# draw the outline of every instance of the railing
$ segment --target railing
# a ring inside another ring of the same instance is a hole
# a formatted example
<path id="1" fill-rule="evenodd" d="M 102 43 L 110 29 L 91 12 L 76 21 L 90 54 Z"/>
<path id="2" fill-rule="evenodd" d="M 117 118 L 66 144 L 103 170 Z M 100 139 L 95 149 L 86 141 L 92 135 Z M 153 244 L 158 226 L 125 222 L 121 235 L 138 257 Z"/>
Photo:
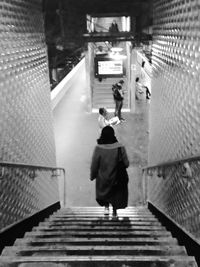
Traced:
<path id="1" fill-rule="evenodd" d="M 158 177 L 166 178 L 166 170 L 168 167 L 172 167 L 172 166 L 180 169 L 182 178 L 187 179 L 188 183 L 188 186 L 187 186 L 189 189 L 191 182 L 192 177 L 193 179 L 193 174 L 191 166 L 191 163 L 197 161 L 198 164 L 200 164 L 200 156 L 192 156 L 194 157 L 189 157 L 176 160 L 172 161 L 164 162 L 154 165 L 147 166 L 143 168 L 142 167 L 143 173 L 143 188 L 144 198 L 147 199 L 147 194 L 148 196 L 147 189 L 148 189 L 147 180 L 145 176 L 145 175 L 150 176 L 152 176 L 156 171 Z"/>
<path id="2" fill-rule="evenodd" d="M 5 170 L 7 168 L 14 168 L 27 169 L 29 170 L 28 174 L 31 179 L 35 179 L 37 176 L 36 171 L 38 170 L 51 171 L 51 178 L 61 176 L 61 173 L 63 173 L 63 204 L 65 207 L 66 195 L 66 184 L 65 173 L 65 169 L 63 168 L 57 167 L 53 167 L 37 165 L 33 165 L 21 163 L 16 163 L 4 161 L 0 161 L 0 168 L 1 166 L 0 173 L 0 180 L 4 178 Z"/>

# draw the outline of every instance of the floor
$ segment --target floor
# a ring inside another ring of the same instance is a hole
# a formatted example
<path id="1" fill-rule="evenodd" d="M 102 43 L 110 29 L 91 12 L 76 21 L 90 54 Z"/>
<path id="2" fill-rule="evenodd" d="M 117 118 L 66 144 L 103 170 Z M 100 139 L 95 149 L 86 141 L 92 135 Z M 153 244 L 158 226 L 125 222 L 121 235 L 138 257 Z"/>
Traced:
<path id="1" fill-rule="evenodd" d="M 89 104 L 87 94 L 85 68 L 80 69 L 79 77 L 67 92 L 60 103 L 54 110 L 54 125 L 57 161 L 57 167 L 64 167 L 66 171 L 66 183 L 65 188 L 66 192 L 65 199 L 66 206 L 97 206 L 95 199 L 95 183 L 89 180 L 91 158 L 93 150 L 96 144 L 96 140 L 99 135 L 99 131 L 97 122 L 98 114 L 89 111 Z M 118 140 L 123 143 L 126 147 L 130 162 L 130 166 L 128 170 L 130 180 L 129 185 L 129 206 L 140 205 L 143 203 L 142 186 L 142 167 L 147 164 L 148 127 L 148 113 L 149 103 L 145 101 L 136 103 L 136 111 L 133 113 L 124 113 L 123 116 L 127 121 L 116 126 L 115 130 Z M 64 186 L 61 178 L 59 186 L 61 198 L 62 200 Z"/>

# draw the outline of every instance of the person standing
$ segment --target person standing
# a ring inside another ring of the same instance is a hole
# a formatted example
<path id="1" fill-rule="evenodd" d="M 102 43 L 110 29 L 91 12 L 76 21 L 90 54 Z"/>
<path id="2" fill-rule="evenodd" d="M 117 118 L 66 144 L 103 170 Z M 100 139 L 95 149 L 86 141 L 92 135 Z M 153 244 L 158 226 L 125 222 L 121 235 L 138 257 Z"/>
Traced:
<path id="1" fill-rule="evenodd" d="M 115 33 L 119 32 L 118 26 L 115 20 L 114 20 L 109 28 L 109 32 L 112 34 L 117 34 Z M 118 42 L 116 41 L 112 41 L 111 43 L 112 47 L 117 46 Z"/>
<path id="2" fill-rule="evenodd" d="M 121 110 L 123 106 L 124 94 L 124 90 L 123 92 L 122 87 L 124 83 L 123 79 L 122 81 L 121 79 L 117 84 L 113 85 L 112 90 L 113 91 L 113 95 L 115 103 L 115 110 L 114 115 L 118 117 L 120 121 L 125 121 L 125 120 L 121 115 Z"/>
<path id="3" fill-rule="evenodd" d="M 125 147 L 117 141 L 114 130 L 111 126 L 107 126 L 102 129 L 100 138 L 97 140 L 97 144 L 93 152 L 90 170 L 90 180 L 96 179 L 96 200 L 99 205 L 105 207 L 105 211 L 104 214 L 107 215 L 109 214 L 109 204 L 111 204 L 113 208 L 113 218 L 117 217 L 117 209 L 122 209 L 127 207 L 128 203 L 128 177 L 121 177 L 122 181 L 119 186 L 116 186 L 117 174 L 117 166 L 119 158 L 119 149 L 120 151 L 121 159 L 125 168 L 128 168 L 129 162 L 126 151 Z"/>
<path id="4" fill-rule="evenodd" d="M 118 25 L 114 19 L 110 27 L 109 28 L 109 32 L 114 33 L 119 32 Z"/>

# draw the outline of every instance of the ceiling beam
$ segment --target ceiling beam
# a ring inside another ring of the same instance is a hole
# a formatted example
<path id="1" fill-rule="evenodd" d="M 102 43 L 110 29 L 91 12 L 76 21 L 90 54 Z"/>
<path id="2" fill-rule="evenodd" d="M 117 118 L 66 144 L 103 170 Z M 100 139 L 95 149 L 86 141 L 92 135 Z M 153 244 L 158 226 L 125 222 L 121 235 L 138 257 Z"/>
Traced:
<path id="1" fill-rule="evenodd" d="M 134 34 L 131 32 L 122 32 L 112 33 L 106 32 L 96 33 L 92 32 L 92 33 L 83 34 L 83 37 L 87 43 L 88 42 L 111 41 L 138 41 L 142 42 L 144 41 L 148 41 L 152 40 L 152 36 L 148 34 L 142 34 L 140 35 Z"/>

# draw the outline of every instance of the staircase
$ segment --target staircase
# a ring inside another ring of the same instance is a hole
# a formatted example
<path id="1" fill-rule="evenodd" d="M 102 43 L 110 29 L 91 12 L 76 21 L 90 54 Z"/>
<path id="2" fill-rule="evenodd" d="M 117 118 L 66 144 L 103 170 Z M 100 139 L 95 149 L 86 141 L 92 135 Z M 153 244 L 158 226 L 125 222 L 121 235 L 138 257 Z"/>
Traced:
<path id="1" fill-rule="evenodd" d="M 170 232 L 167 231 L 146 207 L 130 207 L 124 210 L 118 210 L 118 218 L 112 218 L 111 215 L 107 216 L 103 216 L 103 208 L 99 207 L 76 207 L 74 208 L 65 208 L 58 211 L 52 215 L 38 226 L 33 228 L 31 232 L 27 232 L 23 239 L 17 239 L 12 247 L 5 247 L 0 258 L 0 267 L 5 266 L 34 267 L 38 266 L 47 267 L 61 267 L 65 266 L 70 267 L 151 267 L 197 267 L 196 263 L 193 257 L 188 256 L 184 247 L 178 245 L 177 240 L 172 237 Z"/>
<path id="2" fill-rule="evenodd" d="M 104 107 L 110 109 L 114 109 L 115 107 L 115 103 L 113 98 L 112 89 L 112 85 L 119 81 L 121 79 L 119 78 L 108 78 L 99 83 L 98 79 L 95 79 L 94 82 L 94 87 L 92 95 L 92 107 L 96 109 L 97 108 Z M 124 97 L 123 106 L 124 109 L 128 109 L 129 108 L 128 103 L 128 93 L 127 86 L 125 83 L 123 86 L 123 89 L 125 93 Z"/>

